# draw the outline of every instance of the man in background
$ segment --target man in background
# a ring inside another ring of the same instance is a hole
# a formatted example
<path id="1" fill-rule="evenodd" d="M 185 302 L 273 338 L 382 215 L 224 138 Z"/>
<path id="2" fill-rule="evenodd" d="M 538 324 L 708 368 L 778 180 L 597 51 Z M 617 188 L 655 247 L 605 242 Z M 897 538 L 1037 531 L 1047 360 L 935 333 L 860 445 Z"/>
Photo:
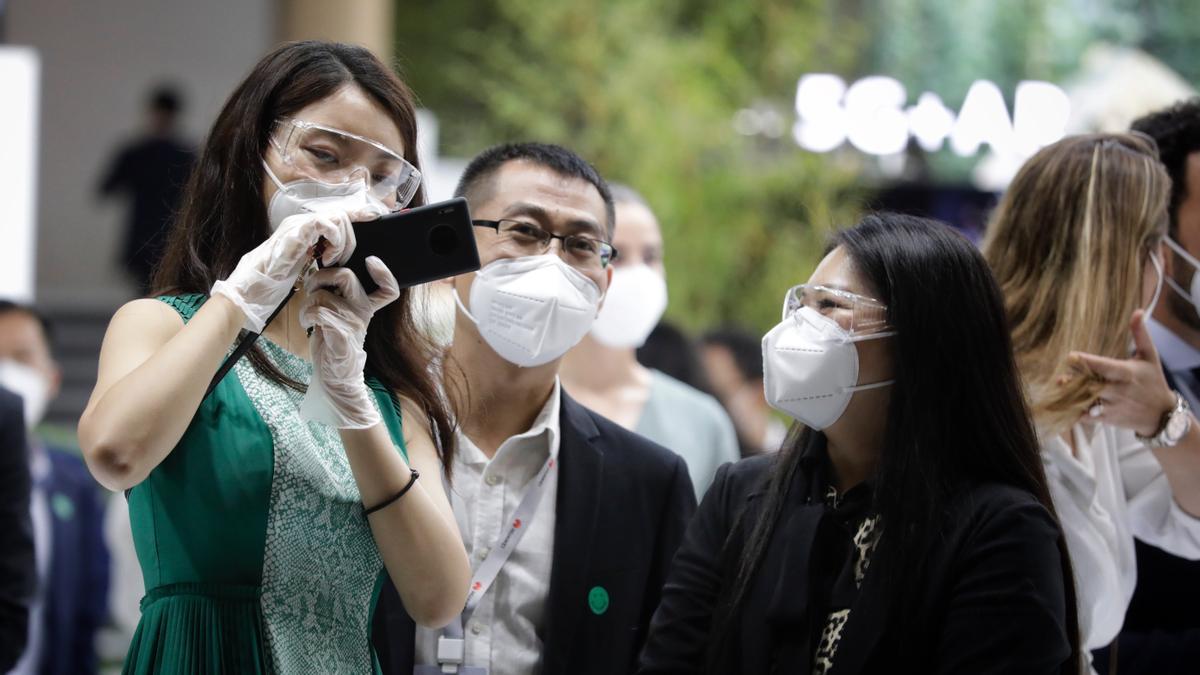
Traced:
<path id="1" fill-rule="evenodd" d="M 129 199 L 130 210 L 123 246 L 123 263 L 143 293 L 149 291 L 151 277 L 161 255 L 168 227 L 179 206 L 182 190 L 190 172 L 194 157 L 194 149 L 179 137 L 177 122 L 182 109 L 181 95 L 173 87 L 161 86 L 152 91 L 147 102 L 145 133 L 118 150 L 99 187 L 102 196 L 122 195 Z"/>
<path id="2" fill-rule="evenodd" d="M 1193 99 L 1135 120 L 1132 130 L 1151 136 L 1158 145 L 1159 156 L 1172 181 L 1168 210 L 1168 236 L 1164 253 L 1165 286 L 1162 297 L 1147 325 L 1158 352 L 1169 383 L 1187 399 L 1193 412 L 1200 411 L 1200 272 L 1197 261 L 1200 256 L 1200 99 Z M 1136 540 L 1138 582 L 1114 651 L 1111 647 L 1096 654 L 1095 666 L 1098 672 L 1109 672 L 1111 658 L 1117 660 L 1116 673 L 1195 673 L 1200 650 L 1200 562 L 1185 560 Z"/>
<path id="3" fill-rule="evenodd" d="M 26 503 L 32 519 L 37 565 L 37 590 L 31 606 L 27 647 L 14 673 L 74 675 L 96 672 L 95 633 L 106 616 L 109 562 L 103 539 L 103 509 L 100 490 L 77 453 L 49 446 L 30 433 L 28 466 L 33 482 L 31 496 Z M 30 431 L 39 424 L 47 407 L 57 394 L 62 376 L 51 352 L 51 326 L 34 308 L 0 300 L 0 385 L 20 394 L 23 400 L 24 429 Z"/>
<path id="4" fill-rule="evenodd" d="M 761 337 L 739 327 L 724 327 L 706 333 L 700 340 L 700 354 L 710 383 L 715 394 L 729 413 L 735 424 L 743 456 L 778 451 L 786 436 L 787 428 L 776 416 L 766 401 L 764 392 Z"/>

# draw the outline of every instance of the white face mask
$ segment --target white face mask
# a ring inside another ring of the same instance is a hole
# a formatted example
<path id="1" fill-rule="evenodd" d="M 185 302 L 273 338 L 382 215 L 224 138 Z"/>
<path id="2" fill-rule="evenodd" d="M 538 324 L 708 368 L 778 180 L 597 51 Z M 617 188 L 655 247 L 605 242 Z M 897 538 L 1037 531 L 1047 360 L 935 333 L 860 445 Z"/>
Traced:
<path id="1" fill-rule="evenodd" d="M 1157 276 L 1157 283 L 1151 300 L 1145 311 L 1147 317 L 1152 315 L 1160 298 L 1163 286 L 1166 279 L 1163 264 L 1156 255 L 1151 255 L 1151 262 L 1155 269 Z M 1193 275 L 1193 286 L 1195 286 L 1197 275 Z"/>
<path id="2" fill-rule="evenodd" d="M 470 311 L 464 306 L 455 290 L 455 300 L 460 310 L 476 324 L 481 335 L 497 354 L 517 366 L 532 367 L 551 362 L 561 357 L 587 334 L 596 316 L 601 293 L 596 283 L 564 262 L 555 254 L 495 260 L 476 272 L 469 299 Z"/>
<path id="3" fill-rule="evenodd" d="M 40 372 L 30 366 L 11 360 L 0 360 L 0 386 L 21 396 L 24 404 L 24 416 L 27 428 L 32 429 L 41 421 L 49 402 L 50 387 Z"/>
<path id="4" fill-rule="evenodd" d="M 309 178 L 300 179 L 283 184 L 264 161 L 264 166 L 268 176 L 278 188 L 268 204 L 268 218 L 272 232 L 278 229 L 285 218 L 302 213 L 317 213 L 333 211 L 354 212 L 373 209 L 380 217 L 390 212 L 387 206 L 369 193 L 369 187 L 365 179 L 343 183 L 328 183 Z"/>
<path id="5" fill-rule="evenodd" d="M 795 315 L 785 319 L 763 337 L 764 391 L 768 404 L 815 430 L 822 430 L 836 422 L 844 412 L 854 392 L 891 385 L 893 380 L 857 386 L 859 362 L 855 342 L 895 335 L 893 330 L 853 338 L 833 320 L 808 307 L 801 307 Z"/>
<path id="6" fill-rule="evenodd" d="M 668 303 L 668 296 L 665 278 L 646 264 L 615 268 L 604 304 L 592 328 L 592 337 L 605 346 L 616 349 L 641 347 L 664 313 Z"/>
<path id="7" fill-rule="evenodd" d="M 1167 245 L 1193 268 L 1189 290 L 1184 290 L 1173 278 L 1167 277 L 1164 282 L 1192 304 L 1200 314 L 1200 261 L 1190 254 L 1179 244 L 1169 237 L 1163 238 Z"/>

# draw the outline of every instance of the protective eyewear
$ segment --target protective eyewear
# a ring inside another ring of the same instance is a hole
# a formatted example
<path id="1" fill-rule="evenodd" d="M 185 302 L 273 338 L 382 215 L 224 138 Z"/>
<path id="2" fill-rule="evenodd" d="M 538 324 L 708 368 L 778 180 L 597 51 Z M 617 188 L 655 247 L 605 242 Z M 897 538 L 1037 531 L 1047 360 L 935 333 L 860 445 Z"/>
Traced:
<path id="1" fill-rule="evenodd" d="M 617 257 L 617 251 L 611 244 L 586 235 L 556 235 L 535 224 L 517 220 L 504 219 L 500 220 L 473 220 L 472 224 L 477 227 L 483 227 L 495 230 L 499 236 L 501 247 L 515 255 L 522 256 L 543 254 L 549 249 L 551 241 L 557 239 L 561 241 L 564 261 L 574 267 L 581 269 L 603 269 Z"/>
<path id="2" fill-rule="evenodd" d="M 366 181 L 369 193 L 394 211 L 404 208 L 412 199 L 421 185 L 421 172 L 398 153 L 371 139 L 331 127 L 295 119 L 287 118 L 280 121 L 271 139 L 271 143 L 284 163 L 306 177 L 323 182 L 337 184 L 361 180 Z"/>
<path id="3" fill-rule="evenodd" d="M 781 317 L 785 319 L 793 316 L 803 307 L 807 307 L 834 320 L 852 336 L 865 335 L 891 330 L 887 317 L 887 306 L 877 300 L 841 289 L 819 285 L 801 284 L 790 289 L 786 294 Z"/>

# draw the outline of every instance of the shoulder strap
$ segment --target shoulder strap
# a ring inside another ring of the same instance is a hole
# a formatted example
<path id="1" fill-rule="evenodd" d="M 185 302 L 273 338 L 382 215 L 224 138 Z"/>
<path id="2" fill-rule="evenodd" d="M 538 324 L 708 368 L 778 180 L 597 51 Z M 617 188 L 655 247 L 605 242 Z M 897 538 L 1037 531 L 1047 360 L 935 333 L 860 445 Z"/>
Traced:
<path id="1" fill-rule="evenodd" d="M 156 299 L 172 307 L 175 311 L 179 313 L 186 324 L 198 311 L 208 298 L 205 294 L 197 293 L 192 294 L 174 295 L 166 295 L 157 297 Z"/>

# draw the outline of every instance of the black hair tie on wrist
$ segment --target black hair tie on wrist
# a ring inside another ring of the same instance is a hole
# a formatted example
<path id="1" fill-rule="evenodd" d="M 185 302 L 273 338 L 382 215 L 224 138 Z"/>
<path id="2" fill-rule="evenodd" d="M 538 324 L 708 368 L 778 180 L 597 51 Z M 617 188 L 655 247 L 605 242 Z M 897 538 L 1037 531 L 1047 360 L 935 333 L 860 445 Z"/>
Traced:
<path id="1" fill-rule="evenodd" d="M 394 495 L 373 507 L 369 508 L 364 507 L 364 517 L 368 516 L 388 506 L 402 498 L 415 484 L 420 475 L 419 471 L 414 468 L 410 468 L 411 476 L 407 484 L 399 491 Z"/>

